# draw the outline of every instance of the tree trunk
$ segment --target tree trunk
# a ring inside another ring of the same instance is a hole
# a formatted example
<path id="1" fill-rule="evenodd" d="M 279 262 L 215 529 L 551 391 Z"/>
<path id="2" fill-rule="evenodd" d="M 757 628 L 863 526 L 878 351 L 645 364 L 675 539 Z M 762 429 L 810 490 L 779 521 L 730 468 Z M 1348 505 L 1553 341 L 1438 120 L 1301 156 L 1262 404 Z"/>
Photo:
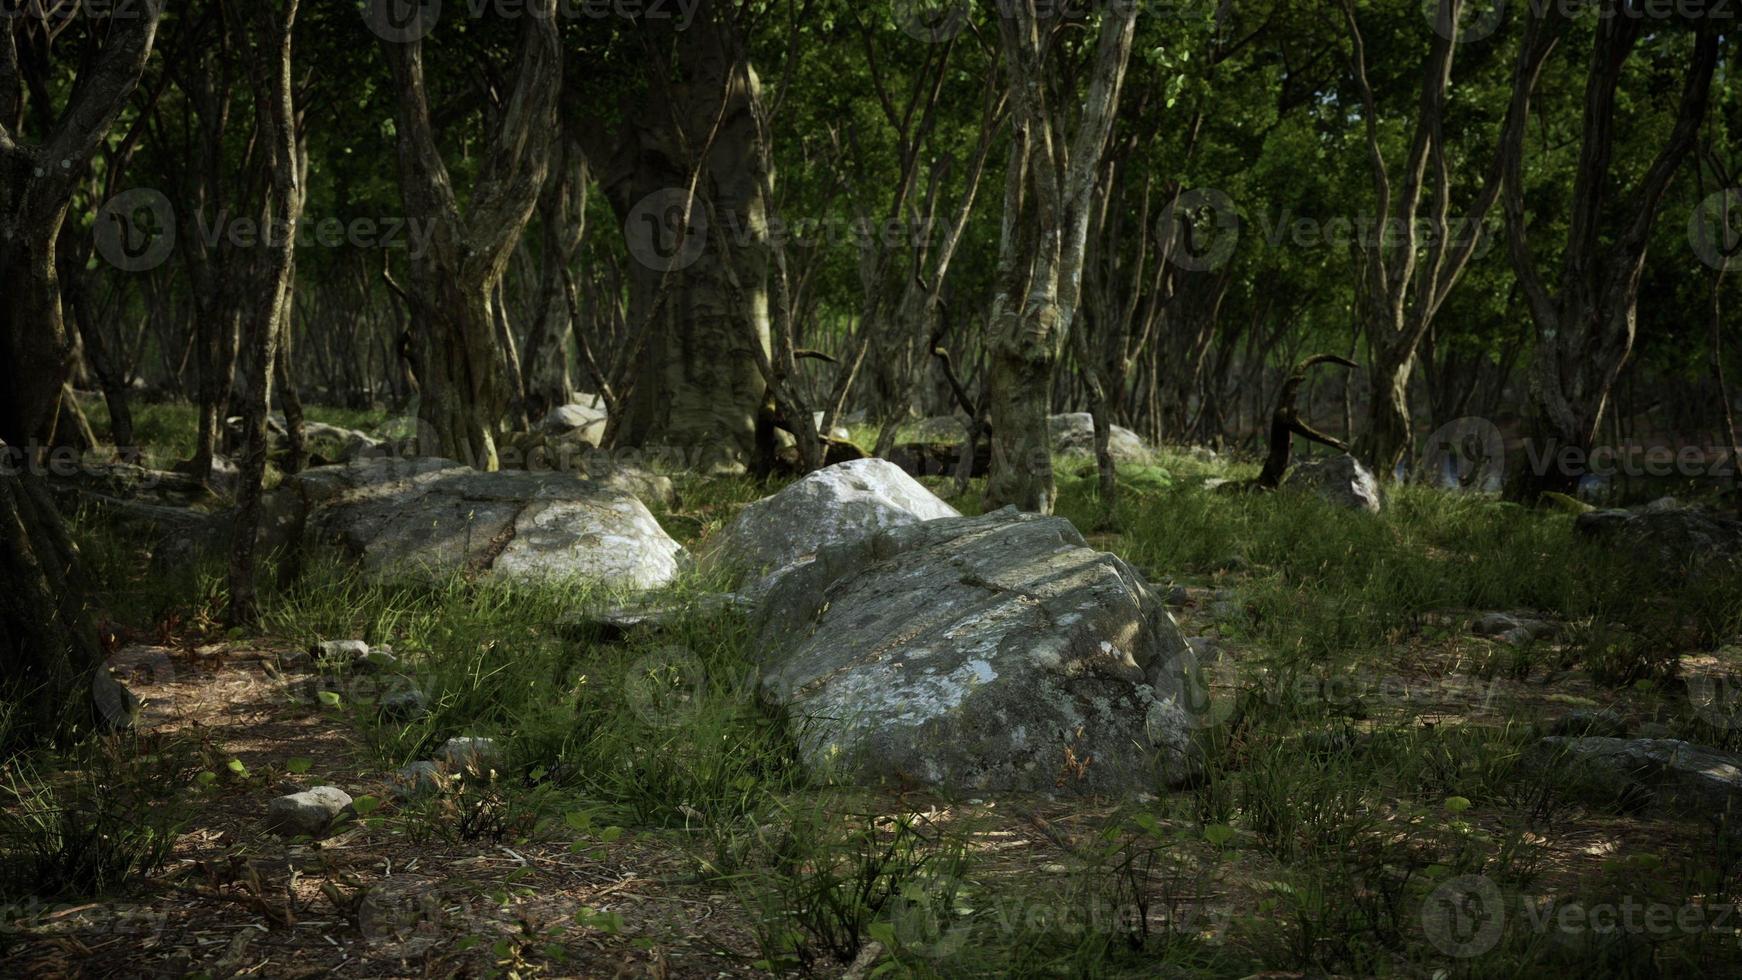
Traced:
<path id="1" fill-rule="evenodd" d="M 83 29 L 102 34 L 102 43 L 87 45 L 59 119 L 48 105 L 37 104 L 33 117 L 52 120 L 39 144 L 28 142 L 22 128 L 26 103 L 15 34 L 28 26 L 17 18 L 0 18 L 0 279 L 7 291 L 0 303 L 0 347 L 9 375 L 0 389 L 0 573 L 0 700 L 15 705 L 8 742 L 60 737 L 93 716 L 88 694 L 101 651 L 90 623 L 88 595 L 79 583 L 76 552 L 46 494 L 29 473 L 29 455 L 52 434 L 70 364 L 56 271 L 56 244 L 75 183 L 83 178 L 91 158 L 135 88 L 154 42 L 162 5 L 140 3 L 127 17 L 88 15 Z M 32 84 L 31 92 L 47 91 L 47 84 Z"/>
<path id="2" fill-rule="evenodd" d="M 246 53 L 256 109 L 255 135 L 261 147 L 260 166 L 266 171 L 268 196 L 259 207 L 263 228 L 282 227 L 282 238 L 261 244 L 253 287 L 256 300 L 248 316 L 245 368 L 248 382 L 242 409 L 245 443 L 238 484 L 229 569 L 229 621 L 234 625 L 254 620 L 257 602 L 254 562 L 260 519 L 260 506 L 269 448 L 268 416 L 280 334 L 289 304 L 297 226 L 304 202 L 303 170 L 305 163 L 299 144 L 292 72 L 292 41 L 299 0 L 257 0 L 244 12 L 233 12 L 238 45 Z"/>
<path id="3" fill-rule="evenodd" d="M 94 672 L 103 658 L 78 576 L 77 554 L 46 491 L 36 477 L 0 465 L 0 667 L 0 701 L 12 709 L 0 728 L 0 750 L 52 739 L 92 726 L 95 719 L 88 695 Z M 0 443 L 0 453 L 19 452 Z"/>
<path id="4" fill-rule="evenodd" d="M 553 178 L 547 181 L 541 200 L 542 244 L 539 273 L 540 293 L 538 318 L 527 346 L 525 371 L 529 418 L 535 423 L 555 408 L 571 403 L 575 395 L 569 350 L 572 333 L 579 326 L 570 319 L 569 283 L 586 231 L 586 210 L 591 182 L 587 162 L 577 138 L 566 132 L 555 160 Z"/>
<path id="5" fill-rule="evenodd" d="M 1135 6 L 1120 4 L 1103 11 L 1090 82 L 1075 133 L 1067 136 L 1058 105 L 1076 102 L 1075 92 L 1049 93 L 1057 67 L 1050 60 L 1051 16 L 1041 18 L 1032 7 L 1016 6 L 998 20 L 1018 137 L 1013 142 L 1007 179 L 998 286 L 988 338 L 992 460 L 984 498 L 987 510 L 1012 504 L 1025 512 L 1052 513 L 1055 494 L 1049 425 L 1054 368 L 1063 338 L 1068 337 L 1080 294 L 1093 192 L 1116 110 L 1134 36 Z"/>
<path id="6" fill-rule="evenodd" d="M 1554 293 L 1542 279 L 1530 247 L 1524 201 L 1523 153 L 1529 104 L 1542 58 L 1569 26 L 1564 13 L 1552 6 L 1531 14 L 1514 82 L 1513 104 L 1502 141 L 1509 254 L 1536 328 L 1536 348 L 1527 376 L 1531 412 L 1526 427 L 1529 440 L 1511 468 L 1506 493 L 1515 500 L 1534 501 L 1546 492 L 1573 493 L 1585 474 L 1611 390 L 1629 356 L 1635 335 L 1637 298 L 1649 238 L 1666 189 L 1694 145 L 1709 99 L 1720 34 L 1709 18 L 1697 21 L 1692 53 L 1671 132 L 1621 208 L 1610 199 L 1618 179 L 1611 167 L 1617 94 L 1621 75 L 1644 28 L 1636 17 L 1599 18 L 1586 81 L 1582 139 L 1560 279 Z M 1600 234 L 1604 222 L 1620 218 L 1610 236 Z"/>
<path id="7" fill-rule="evenodd" d="M 673 37 L 650 25 L 660 41 L 675 44 L 675 61 L 683 66 L 682 81 L 673 78 L 672 56 L 662 45 L 652 59 L 661 77 L 649 82 L 644 104 L 625 106 L 623 130 L 611 141 L 589 149 L 588 158 L 611 161 L 603 182 L 630 251 L 628 321 L 636 344 L 632 386 L 623 393 L 622 420 L 613 426 L 618 445 L 683 447 L 701 451 L 697 466 L 739 469 L 757 456 L 757 417 L 768 395 L 759 361 L 770 356 L 768 203 L 764 191 L 774 177 L 765 171 L 757 119 L 762 95 L 755 71 L 742 64 L 731 5 L 701 0 L 693 25 Z"/>
<path id="8" fill-rule="evenodd" d="M 432 233 L 426 253 L 411 256 L 407 298 L 411 316 L 410 355 L 419 386 L 419 450 L 444 455 L 483 470 L 497 470 L 499 425 L 509 406 L 509 367 L 492 300 L 511 254 L 534 210 L 548 167 L 561 74 L 561 50 L 554 0 L 528 0 L 523 17 L 516 83 L 481 165 L 467 209 L 462 213 L 436 138 L 425 87 L 422 41 L 382 41 L 397 89 L 400 187 L 408 218 L 428 224 Z"/>

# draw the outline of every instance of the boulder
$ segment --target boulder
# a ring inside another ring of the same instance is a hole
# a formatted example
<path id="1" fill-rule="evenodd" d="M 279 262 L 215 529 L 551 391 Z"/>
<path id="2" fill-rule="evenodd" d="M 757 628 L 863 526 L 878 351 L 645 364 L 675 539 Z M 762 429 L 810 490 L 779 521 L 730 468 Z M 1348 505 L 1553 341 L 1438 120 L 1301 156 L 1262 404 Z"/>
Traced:
<path id="1" fill-rule="evenodd" d="M 1725 813 L 1735 798 L 1742 793 L 1742 755 L 1666 738 L 1642 738 L 1549 736 L 1538 741 L 1527 758 L 1527 763 L 1557 770 L 1585 794 L 1630 808 L 1649 806 L 1715 816 Z"/>
<path id="2" fill-rule="evenodd" d="M 1338 507 L 1380 513 L 1382 500 L 1376 477 L 1366 466 L 1350 455 L 1340 454 L 1335 456 L 1317 457 L 1299 461 L 1288 470 L 1283 482 L 1283 488 L 1310 491 Z"/>
<path id="3" fill-rule="evenodd" d="M 1095 456 L 1093 415 L 1084 412 L 1051 416 L 1049 422 L 1054 452 L 1061 455 L 1074 456 Z M 1140 437 L 1130 430 L 1113 424 L 1109 439 L 1109 450 L 1115 461 L 1122 463 L 1149 463 L 1153 454 Z"/>
<path id="4" fill-rule="evenodd" d="M 266 828 L 283 836 L 301 836 L 318 837 L 324 835 L 341 814 L 351 810 L 353 800 L 349 795 L 336 787 L 323 786 L 275 798 L 267 805 Z"/>
<path id="5" fill-rule="evenodd" d="M 645 590 L 665 585 L 677 575 L 685 555 L 637 497 L 572 473 L 479 472 L 444 459 L 379 458 L 311 470 L 287 480 L 266 509 L 274 527 L 334 542 L 358 559 L 367 570 L 383 577 L 438 578 L 459 574 L 479 579 L 528 583 L 570 579 L 616 590 Z"/>
<path id="6" fill-rule="evenodd" d="M 1638 510 L 1598 510 L 1575 518 L 1575 533 L 1624 552 L 1655 574 L 1678 580 L 1692 581 L 1742 572 L 1742 521 L 1700 510 L 1653 506 Z"/>
<path id="7" fill-rule="evenodd" d="M 428 715 L 428 697 L 410 678 L 401 677 L 397 680 L 394 689 L 384 694 L 379 701 L 380 712 L 387 719 L 398 721 L 410 721 Z"/>
<path id="8" fill-rule="evenodd" d="M 775 574 L 810 559 L 824 546 L 853 542 L 880 530 L 961 515 L 897 466 L 885 460 L 873 458 L 842 463 L 813 472 L 771 496 L 751 504 L 707 542 L 702 558 L 704 567 L 724 570 L 736 586 L 747 586 L 750 593 L 761 593 L 771 579 L 757 580 L 767 573 Z"/>
<path id="9" fill-rule="evenodd" d="M 1519 646 L 1541 637 L 1555 633 L 1555 624 L 1526 616 L 1497 612 L 1490 612 L 1477 617 L 1471 624 L 1471 632 L 1475 635 L 1489 638 L 1514 646 Z"/>
<path id="10" fill-rule="evenodd" d="M 539 424 L 539 430 L 549 435 L 581 441 L 592 446 L 599 446 L 603 440 L 608 416 L 603 409 L 589 403 L 563 405 L 553 409 Z"/>
<path id="11" fill-rule="evenodd" d="M 802 756 L 813 767 L 832 768 L 860 783 L 917 783 L 957 791 L 1032 791 L 1130 795 L 1147 794 L 1196 774 L 1202 762 L 1190 735 L 1200 720 L 1185 697 L 1197 666 L 1186 638 L 1141 577 L 1118 557 L 1092 550 L 1068 521 L 1005 510 L 990 515 L 907 523 L 821 550 L 814 560 L 776 579 L 755 617 L 759 649 L 765 651 L 761 687 L 764 697 L 785 709 L 796 724 Z"/>

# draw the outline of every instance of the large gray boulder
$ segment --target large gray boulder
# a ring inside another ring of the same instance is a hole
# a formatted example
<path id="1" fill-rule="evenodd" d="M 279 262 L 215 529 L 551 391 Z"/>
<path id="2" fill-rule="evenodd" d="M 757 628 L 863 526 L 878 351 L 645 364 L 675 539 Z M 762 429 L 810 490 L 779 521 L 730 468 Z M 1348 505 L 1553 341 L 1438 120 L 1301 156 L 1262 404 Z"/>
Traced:
<path id="1" fill-rule="evenodd" d="M 702 557 L 704 567 L 726 571 L 735 586 L 747 586 L 752 593 L 763 591 L 772 578 L 791 566 L 808 561 L 822 547 L 855 541 L 881 530 L 961 515 L 894 464 L 882 459 L 871 458 L 841 463 L 813 472 L 773 495 L 746 506 L 735 519 L 707 541 Z"/>
<path id="2" fill-rule="evenodd" d="M 1051 416 L 1049 422 L 1054 452 L 1066 456 L 1095 456 L 1093 415 L 1083 412 Z M 1149 447 L 1133 431 L 1117 425 L 1111 425 L 1109 441 L 1109 450 L 1115 461 L 1125 463 L 1148 463 L 1153 457 Z"/>
<path id="3" fill-rule="evenodd" d="M 1378 514 L 1383 503 L 1376 476 L 1363 464 L 1348 454 L 1302 459 L 1289 469 L 1283 481 L 1283 487 L 1314 493 L 1338 507 Z"/>
<path id="4" fill-rule="evenodd" d="M 761 691 L 794 719 L 805 761 L 865 783 L 919 783 L 956 791 L 1037 791 L 1126 795 L 1150 793 L 1197 773 L 1201 759 L 1190 735 L 1201 719 L 1187 696 L 1197 666 L 1191 648 L 1159 598 L 1123 560 L 1091 549 L 1068 521 L 1005 510 L 990 515 L 906 524 L 830 548 L 776 580 L 758 611 L 756 627 L 764 659 Z"/>
<path id="5" fill-rule="evenodd" d="M 1742 793 L 1742 756 L 1674 739 L 1552 736 L 1540 740 L 1525 761 L 1535 766 L 1556 771 L 1586 794 L 1629 807 L 1652 805 L 1665 809 L 1714 815 L 1724 813 Z"/>
<path id="6" fill-rule="evenodd" d="M 275 529 L 337 543 L 372 573 L 395 578 L 441 578 L 456 574 L 487 580 L 522 582 L 577 581 L 615 590 L 645 590 L 668 584 L 678 573 L 685 557 L 682 547 L 665 533 L 646 506 L 629 493 L 570 473 L 479 472 L 447 460 L 424 458 L 379 458 L 311 470 L 290 479 L 273 497 L 267 513 Z"/>
<path id="7" fill-rule="evenodd" d="M 1673 579 L 1695 581 L 1709 576 L 1742 573 L 1742 521 L 1695 509 L 1654 505 L 1638 510 L 1600 510 L 1580 515 L 1575 521 L 1575 533 L 1623 552 L 1655 573 Z"/>

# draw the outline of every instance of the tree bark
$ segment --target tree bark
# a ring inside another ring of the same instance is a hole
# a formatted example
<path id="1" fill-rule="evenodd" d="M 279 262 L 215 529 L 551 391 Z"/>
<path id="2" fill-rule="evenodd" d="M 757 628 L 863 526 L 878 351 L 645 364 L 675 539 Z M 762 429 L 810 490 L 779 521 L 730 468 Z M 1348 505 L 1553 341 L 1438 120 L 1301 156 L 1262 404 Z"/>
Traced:
<path id="1" fill-rule="evenodd" d="M 758 456 L 757 419 L 768 393 L 759 361 L 770 356 L 768 185 L 758 119 L 761 85 L 740 47 L 732 4 L 701 0 L 692 26 L 673 36 L 664 22 L 650 24 L 653 71 L 644 100 L 623 107 L 624 126 L 614 139 L 588 149 L 589 159 L 610 161 L 602 183 L 630 247 L 628 319 L 634 345 L 632 383 L 617 395 L 623 401 L 622 419 L 612 426 L 617 445 L 670 446 L 699 450 L 698 466 L 739 469 Z M 681 81 L 675 77 L 674 63 L 684 66 Z"/>
<path id="2" fill-rule="evenodd" d="M 1618 84 L 1624 67 L 1643 30 L 1639 17 L 1599 17 L 1586 81 L 1582 138 L 1561 275 L 1555 292 L 1542 279 L 1529 245 L 1524 200 L 1523 155 L 1526 119 L 1541 60 L 1563 34 L 1569 22 L 1554 4 L 1543 10 L 1531 14 L 1515 80 L 1513 105 L 1502 141 L 1509 254 L 1536 328 L 1536 348 L 1527 375 L 1530 409 L 1525 450 L 1511 465 L 1507 493 L 1513 499 L 1532 502 L 1547 492 L 1574 494 L 1585 473 L 1613 385 L 1630 354 L 1635 335 L 1637 299 L 1649 237 L 1667 187 L 1693 147 L 1708 104 L 1720 34 L 1710 18 L 1699 18 L 1672 131 L 1622 206 L 1609 199 L 1617 178 L 1611 169 Z M 1620 221 L 1607 237 L 1601 233 L 1604 220 L 1618 213 Z"/>
<path id="3" fill-rule="evenodd" d="M 529 418 L 536 423 L 553 409 L 572 402 L 575 394 L 569 349 L 572 335 L 577 326 L 571 319 L 569 288 L 573 268 L 586 235 L 586 213 L 591 177 L 579 141 L 566 131 L 555 157 L 553 178 L 547 181 L 541 200 L 542 246 L 540 261 L 540 293 L 538 318 L 527 346 L 525 372 Z"/>
<path id="4" fill-rule="evenodd" d="M 256 615 L 257 598 L 254 561 L 260 518 L 260 505 L 269 448 L 268 416 L 280 334 L 289 304 L 296 234 L 304 200 L 303 172 L 305 161 L 300 145 L 292 75 L 294 27 L 300 0 L 255 0 L 245 11 L 228 11 L 240 50 L 245 51 L 256 111 L 255 137 L 261 149 L 260 164 L 269 179 L 259 210 L 263 228 L 278 229 L 270 240 L 261 240 L 253 286 L 255 302 L 248 314 L 244 364 L 248 380 L 242 411 L 245 445 L 241 461 L 229 567 L 229 619 L 232 624 L 250 623 Z"/>
<path id="5" fill-rule="evenodd" d="M 1461 278 L 1480 241 L 1480 227 L 1500 195 L 1502 156 L 1497 153 L 1467 215 L 1455 222 L 1451 215 L 1451 173 L 1443 124 L 1464 0 L 1437 0 L 1430 52 L 1424 65 L 1414 129 L 1399 188 L 1394 188 L 1379 140 L 1379 109 L 1367 76 L 1366 55 L 1353 0 L 1341 0 L 1353 50 L 1352 66 L 1362 99 L 1379 225 L 1357 241 L 1362 275 L 1356 289 L 1356 310 L 1372 350 L 1369 377 L 1372 391 L 1367 430 L 1356 442 L 1356 450 L 1381 480 L 1391 480 L 1415 444 L 1408 390 L 1419 348 L 1442 303 Z M 1428 228 L 1428 241 L 1422 241 L 1417 226 Z M 1432 198 L 1423 202 L 1431 183 Z"/>
<path id="6" fill-rule="evenodd" d="M 988 510 L 1012 504 L 1022 510 L 1051 514 L 1055 496 L 1049 425 L 1053 375 L 1062 339 L 1068 336 L 1078 303 L 1093 191 L 1117 106 L 1134 36 L 1135 4 L 1114 4 L 1102 12 L 1090 83 L 1075 133 L 1067 139 L 1057 105 L 1075 103 L 1074 93 L 1049 93 L 1051 18 L 1038 17 L 1033 6 L 1022 4 L 1005 11 L 998 21 L 1018 136 L 1013 141 L 1007 181 L 998 288 L 990 322 L 988 374 L 992 459 L 985 495 Z"/>
<path id="7" fill-rule="evenodd" d="M 493 298 L 510 256 L 532 214 L 547 173 L 561 73 L 561 48 L 556 19 L 556 0 L 529 0 L 524 11 L 516 81 L 476 180 L 468 207 L 462 212 L 434 133 L 425 85 L 422 41 L 383 40 L 382 47 L 395 79 L 401 193 L 409 219 L 427 223 L 432 232 L 427 253 L 411 256 L 407 298 L 411 307 L 410 354 L 419 386 L 419 451 L 446 456 L 483 470 L 498 469 L 499 424 L 509 407 L 508 358 L 499 337 Z"/>
<path id="8" fill-rule="evenodd" d="M 152 48 L 162 10 L 155 4 L 140 4 L 126 17 L 105 17 L 89 11 L 81 28 L 92 35 L 65 107 L 33 144 L 22 131 L 27 103 L 16 45 L 28 25 L 20 18 L 0 19 L 0 280 L 8 287 L 0 305 L 0 350 L 11 375 L 0 389 L 0 699 L 16 705 L 8 740 L 41 740 L 65 735 L 92 716 L 88 698 L 101 651 L 89 620 L 88 595 L 79 582 L 77 555 L 51 502 L 29 473 L 32 451 L 51 435 L 70 366 L 56 267 L 56 245 L 73 188 L 136 86 Z M 37 105 L 35 116 L 47 119 L 54 115 L 46 105 Z"/>

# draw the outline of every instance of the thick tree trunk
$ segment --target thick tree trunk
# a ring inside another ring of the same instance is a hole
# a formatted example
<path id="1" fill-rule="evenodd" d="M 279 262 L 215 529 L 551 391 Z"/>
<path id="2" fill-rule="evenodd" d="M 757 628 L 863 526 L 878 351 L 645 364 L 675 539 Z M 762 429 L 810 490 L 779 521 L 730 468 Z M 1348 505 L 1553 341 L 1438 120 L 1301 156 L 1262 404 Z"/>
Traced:
<path id="1" fill-rule="evenodd" d="M 529 416 L 534 423 L 553 409 L 572 402 L 575 393 L 571 369 L 570 340 L 578 325 L 572 322 L 568 289 L 573 267 L 586 234 L 586 211 L 591 181 L 586 159 L 577 138 L 565 133 L 551 179 L 547 180 L 539 208 L 542 226 L 539 314 L 526 350 L 525 373 Z"/>
<path id="2" fill-rule="evenodd" d="M 988 508 L 1015 505 L 1019 510 L 1051 514 L 1057 493 L 1052 466 L 1052 443 L 1048 421 L 1051 410 L 1052 376 L 1056 353 L 1059 310 L 1055 307 L 1042 307 L 1027 311 L 1007 310 L 994 325 L 990 342 L 988 383 L 993 454 L 985 495 Z"/>
<path id="3" fill-rule="evenodd" d="M 60 737 L 93 718 L 90 683 L 101 654 L 90 620 L 88 596 L 78 581 L 77 554 L 45 492 L 29 473 L 32 444 L 51 436 L 71 362 L 56 273 L 56 245 L 75 182 L 83 178 L 91 157 L 131 95 L 151 51 L 162 5 L 140 4 L 126 17 L 89 14 L 86 28 L 103 39 L 86 47 L 62 112 L 38 103 L 32 117 L 51 121 L 38 144 L 29 143 L 21 129 L 26 102 L 14 32 L 23 29 L 16 18 L 0 18 L 0 280 L 7 294 L 0 301 L 0 349 L 8 375 L 0 389 L 0 700 L 14 706 L 6 736 L 8 742 Z M 46 83 L 29 86 L 33 94 L 48 91 Z"/>
<path id="4" fill-rule="evenodd" d="M 54 228 L 25 226 L 25 218 L 6 207 L 26 193 L 21 188 L 0 202 L 0 282 L 5 282 L 4 298 L 0 298 L 0 351 L 8 368 L 5 383 L 0 385 L 0 440 L 33 453 L 46 447 L 53 434 L 60 410 L 59 399 L 72 348 L 63 326 L 54 244 L 63 211 L 53 213 Z"/>
<path id="5" fill-rule="evenodd" d="M 589 158 L 611 161 L 604 184 L 631 251 L 628 324 L 636 349 L 633 378 L 615 434 L 618 445 L 682 447 L 698 451 L 698 466 L 740 469 L 757 455 L 757 417 L 767 398 L 767 384 L 759 365 L 772 350 L 768 289 L 769 251 L 765 187 L 771 186 L 759 140 L 760 85 L 753 70 L 741 64 L 731 5 L 702 0 L 694 24 L 674 37 L 676 63 L 683 66 L 682 82 L 669 77 L 650 81 L 644 104 L 626 107 L 624 128 L 612 142 L 589 149 Z M 674 65 L 662 61 L 657 68 L 670 73 Z"/>
<path id="6" fill-rule="evenodd" d="M 89 697 L 91 681 L 102 655 L 78 576 L 77 554 L 40 480 L 7 464 L 0 467 L 0 701 L 11 710 L 0 730 L 4 749 L 65 735 L 96 722 Z M 0 443 L 0 454 L 18 452 Z"/>

